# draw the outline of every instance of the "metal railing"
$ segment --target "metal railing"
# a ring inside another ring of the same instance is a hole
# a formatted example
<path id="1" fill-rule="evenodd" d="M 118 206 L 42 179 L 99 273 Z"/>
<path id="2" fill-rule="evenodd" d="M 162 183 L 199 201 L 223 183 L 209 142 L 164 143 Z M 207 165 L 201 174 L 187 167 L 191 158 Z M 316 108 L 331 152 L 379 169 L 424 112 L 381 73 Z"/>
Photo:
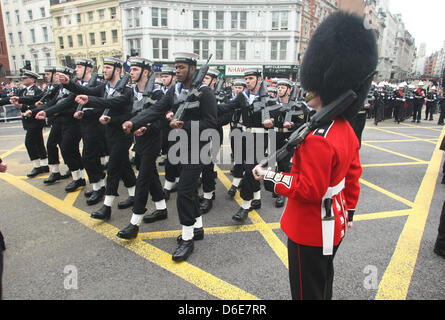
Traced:
<path id="1" fill-rule="evenodd" d="M 21 114 L 20 109 L 18 109 L 15 105 L 9 104 L 11 105 L 7 105 L 1 106 L 0 111 L 0 120 L 1 122 L 5 122 L 15 120 L 20 120 L 21 118 Z"/>

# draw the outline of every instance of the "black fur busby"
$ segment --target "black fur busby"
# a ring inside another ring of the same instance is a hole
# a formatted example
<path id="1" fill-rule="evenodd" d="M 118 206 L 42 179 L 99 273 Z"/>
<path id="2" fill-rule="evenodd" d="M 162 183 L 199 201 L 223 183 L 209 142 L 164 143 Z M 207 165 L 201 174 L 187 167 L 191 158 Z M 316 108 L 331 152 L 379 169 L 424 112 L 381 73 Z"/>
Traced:
<path id="1" fill-rule="evenodd" d="M 371 85 L 378 61 L 378 51 L 374 30 L 365 28 L 364 19 L 356 15 L 342 11 L 337 11 L 325 19 L 314 33 L 303 58 L 300 75 L 302 87 L 306 90 L 319 94 L 324 106 L 326 105 L 351 88 L 358 96 L 356 101 L 343 116 L 351 120 L 363 104 Z"/>

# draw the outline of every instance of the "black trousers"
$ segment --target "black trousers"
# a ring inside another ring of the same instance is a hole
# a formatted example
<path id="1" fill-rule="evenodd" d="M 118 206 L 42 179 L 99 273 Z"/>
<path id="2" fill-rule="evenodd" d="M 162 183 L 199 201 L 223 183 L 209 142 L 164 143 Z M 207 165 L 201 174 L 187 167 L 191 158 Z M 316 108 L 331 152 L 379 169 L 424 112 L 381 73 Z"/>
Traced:
<path id="1" fill-rule="evenodd" d="M 291 166 L 291 165 L 290 161 L 294 154 L 290 153 L 288 153 L 290 154 L 283 159 L 279 161 L 277 161 L 278 172 L 283 172 L 287 173 L 290 172 Z M 277 132 L 276 135 L 276 149 L 278 150 L 282 148 L 285 144 L 285 140 L 289 137 L 291 133 L 287 133 Z"/>
<path id="2" fill-rule="evenodd" d="M 144 214 L 146 210 L 145 206 L 146 206 L 149 194 L 151 194 L 153 202 L 157 202 L 166 198 L 159 177 L 156 164 L 156 160 L 160 151 L 161 145 L 160 134 L 155 134 L 152 136 L 148 136 L 151 132 L 147 132 L 146 134 L 140 137 L 135 137 L 135 151 L 136 149 L 135 161 L 136 167 L 139 171 L 136 183 L 135 199 L 133 207 L 133 213 L 138 214 Z"/>
<path id="3" fill-rule="evenodd" d="M 62 156 L 66 164 L 71 172 L 76 171 L 83 168 L 82 159 L 79 149 L 79 145 L 81 138 L 81 132 L 80 127 L 78 123 L 74 123 L 70 124 L 63 124 L 62 131 L 62 137 L 60 145 L 61 149 Z"/>
<path id="4" fill-rule="evenodd" d="M 0 247 L 0 300 L 2 300 L 2 286 L 3 270 L 3 251 Z"/>
<path id="5" fill-rule="evenodd" d="M 433 120 L 433 113 L 435 110 L 435 104 L 430 102 L 427 102 L 426 106 L 425 115 L 425 120 L 430 119 L 428 120 Z"/>
<path id="6" fill-rule="evenodd" d="M 165 164 L 165 180 L 174 183 L 176 180 L 180 175 L 181 168 L 179 164 L 173 164 L 169 161 L 168 154 L 172 146 L 179 141 L 179 137 L 176 141 L 168 141 L 168 145 L 167 156 Z"/>
<path id="7" fill-rule="evenodd" d="M 253 199 L 254 192 L 261 191 L 261 186 L 259 181 L 255 180 L 252 171 L 261 159 L 257 159 L 257 152 L 264 156 L 266 145 L 264 145 L 261 149 L 260 144 L 261 140 L 265 141 L 265 137 L 268 134 L 256 133 L 250 133 L 254 141 L 253 146 L 250 144 L 248 139 L 242 139 L 242 163 L 244 174 L 239 187 L 240 192 L 240 196 L 243 200 L 248 201 L 254 200 Z M 253 156 L 253 163 L 249 163 L 251 162 L 248 156 Z M 258 150 L 260 147 L 261 151 Z"/>
<path id="8" fill-rule="evenodd" d="M 351 125 L 359 141 L 360 146 L 361 146 L 362 136 L 362 134 L 366 124 L 366 114 L 364 113 L 358 113 L 357 115 L 352 121 Z"/>
<path id="9" fill-rule="evenodd" d="M 51 124 L 51 128 L 50 132 L 48 136 L 46 147 L 47 147 L 48 159 L 48 164 L 52 165 L 59 164 L 60 164 L 59 157 L 59 150 L 58 146 L 60 147 L 61 142 L 62 138 L 62 123 L 57 119 Z"/>
<path id="10" fill-rule="evenodd" d="M 125 136 L 119 136 L 114 139 L 107 137 L 108 147 L 110 154 L 107 170 L 106 189 L 106 195 L 118 196 L 118 188 L 120 179 L 122 179 L 126 188 L 132 187 L 136 185 L 136 178 L 129 159 L 129 150 L 133 142 L 133 138 L 130 134 Z"/>
<path id="11" fill-rule="evenodd" d="M 444 201 L 440 218 L 439 226 L 438 230 L 438 234 L 435 245 L 436 248 L 442 251 L 445 251 L 445 201 Z"/>
<path id="12" fill-rule="evenodd" d="M 102 126 L 99 122 L 81 122 L 81 135 L 83 143 L 82 158 L 82 162 L 85 169 L 88 175 L 89 183 L 96 183 L 105 178 L 105 174 L 102 167 L 100 159 L 102 155 L 103 147 L 97 147 L 103 144 L 103 138 L 104 132 Z"/>
<path id="13" fill-rule="evenodd" d="M 420 121 L 421 119 L 421 113 L 423 105 L 423 102 L 419 102 L 415 101 L 414 105 L 413 116 L 413 121 Z"/>
<path id="14" fill-rule="evenodd" d="M 204 165 L 203 171 L 202 174 L 202 180 L 203 192 L 208 193 L 212 192 L 216 190 L 216 180 L 217 176 L 214 170 L 214 164 L 212 161 L 210 164 Z M 217 141 L 213 141 L 210 143 L 215 144 L 216 144 L 218 148 L 220 148 L 222 144 L 223 140 L 223 131 L 222 127 L 218 127 L 219 136 L 219 140 Z"/>
<path id="15" fill-rule="evenodd" d="M 403 121 L 404 106 L 404 102 L 402 101 L 396 101 L 394 107 L 394 118 L 396 122 L 400 122 Z"/>
<path id="16" fill-rule="evenodd" d="M 292 299 L 295 300 L 331 300 L 333 291 L 334 268 L 333 261 L 339 246 L 334 247 L 333 256 L 323 256 L 323 248 L 300 245 L 289 239 L 288 240 L 289 277 Z"/>
<path id="17" fill-rule="evenodd" d="M 180 179 L 178 184 L 177 197 L 177 207 L 179 218 L 181 225 L 188 226 L 193 226 L 197 218 L 201 216 L 200 206 L 198 196 L 197 186 L 198 180 L 203 169 L 203 164 L 181 164 L 181 170 Z"/>
<path id="18" fill-rule="evenodd" d="M 378 123 L 384 120 L 384 104 L 382 103 L 375 103 L 374 110 L 374 123 Z"/>
<path id="19" fill-rule="evenodd" d="M 38 126 L 40 127 L 35 127 L 27 128 L 25 138 L 25 144 L 29 157 L 31 161 L 39 159 L 47 159 L 47 153 L 44 142 L 43 135 L 43 126 Z"/>

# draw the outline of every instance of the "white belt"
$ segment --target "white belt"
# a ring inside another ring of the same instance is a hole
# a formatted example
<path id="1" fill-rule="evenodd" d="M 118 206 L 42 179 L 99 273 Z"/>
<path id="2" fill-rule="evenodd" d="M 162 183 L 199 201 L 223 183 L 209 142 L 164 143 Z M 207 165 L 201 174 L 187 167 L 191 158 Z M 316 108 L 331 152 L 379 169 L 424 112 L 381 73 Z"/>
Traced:
<path id="1" fill-rule="evenodd" d="M 274 127 L 274 131 L 277 132 L 285 133 L 290 132 L 291 132 L 289 129 L 285 128 L 280 128 Z"/>
<path id="2" fill-rule="evenodd" d="M 323 247 L 323 255 L 332 255 L 333 253 L 334 240 L 335 226 L 335 215 L 333 210 L 331 206 L 331 219 L 327 220 L 325 218 L 327 213 L 324 204 L 326 199 L 331 199 L 335 196 L 341 193 L 341 192 L 345 187 L 345 177 L 338 185 L 333 187 L 329 187 L 321 202 L 321 213 L 322 225 Z"/>
<path id="3" fill-rule="evenodd" d="M 401 98 L 396 98 L 396 100 L 401 101 L 405 101 L 405 99 Z"/>
<path id="4" fill-rule="evenodd" d="M 241 126 L 242 130 L 242 131 L 250 133 L 266 133 L 268 132 L 267 129 L 263 128 L 254 127 L 252 128 L 244 126 Z"/>

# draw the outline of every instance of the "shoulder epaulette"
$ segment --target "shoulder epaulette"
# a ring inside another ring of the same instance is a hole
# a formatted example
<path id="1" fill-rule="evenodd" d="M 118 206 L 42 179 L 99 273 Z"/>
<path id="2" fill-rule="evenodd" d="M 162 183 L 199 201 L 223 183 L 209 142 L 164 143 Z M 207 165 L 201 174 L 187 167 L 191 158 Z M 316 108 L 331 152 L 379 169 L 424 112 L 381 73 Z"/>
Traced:
<path id="1" fill-rule="evenodd" d="M 313 135 L 325 137 L 325 139 L 329 131 L 334 123 L 334 121 L 332 121 L 314 131 Z"/>

